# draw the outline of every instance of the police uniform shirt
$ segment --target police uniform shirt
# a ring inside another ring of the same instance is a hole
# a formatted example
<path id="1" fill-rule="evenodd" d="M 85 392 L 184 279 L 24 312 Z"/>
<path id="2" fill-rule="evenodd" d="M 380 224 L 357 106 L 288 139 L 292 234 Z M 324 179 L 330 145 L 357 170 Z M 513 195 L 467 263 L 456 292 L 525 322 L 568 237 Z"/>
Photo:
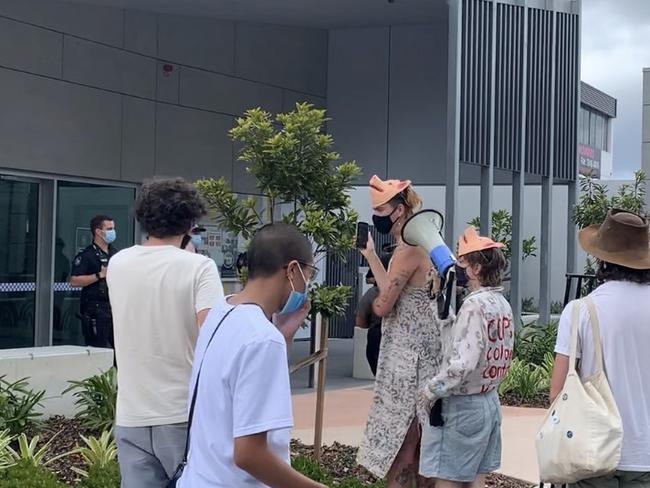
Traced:
<path id="1" fill-rule="evenodd" d="M 108 253 L 105 253 L 100 247 L 93 243 L 78 254 L 74 259 L 71 274 L 73 276 L 79 276 L 94 275 L 101 271 L 102 266 L 106 267 L 110 259 L 117 251 L 111 246 L 108 247 Z M 81 299 L 82 305 L 91 302 L 108 302 L 109 300 L 105 280 L 100 280 L 82 288 Z"/>

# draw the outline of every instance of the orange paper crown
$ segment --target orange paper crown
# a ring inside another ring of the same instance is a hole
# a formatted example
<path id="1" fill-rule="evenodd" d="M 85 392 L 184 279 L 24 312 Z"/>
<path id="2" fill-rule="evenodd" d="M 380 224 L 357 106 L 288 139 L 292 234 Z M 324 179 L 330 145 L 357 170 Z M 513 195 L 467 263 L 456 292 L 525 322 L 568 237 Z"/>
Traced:
<path id="1" fill-rule="evenodd" d="M 388 202 L 411 185 L 411 180 L 390 180 L 382 181 L 376 174 L 370 179 L 369 186 L 372 208 L 376 208 Z"/>
<path id="2" fill-rule="evenodd" d="M 473 226 L 467 228 L 459 238 L 458 249 L 458 257 L 460 257 L 468 254 L 474 252 L 497 248 L 503 248 L 504 244 L 496 242 L 489 238 L 480 236 L 475 228 Z"/>

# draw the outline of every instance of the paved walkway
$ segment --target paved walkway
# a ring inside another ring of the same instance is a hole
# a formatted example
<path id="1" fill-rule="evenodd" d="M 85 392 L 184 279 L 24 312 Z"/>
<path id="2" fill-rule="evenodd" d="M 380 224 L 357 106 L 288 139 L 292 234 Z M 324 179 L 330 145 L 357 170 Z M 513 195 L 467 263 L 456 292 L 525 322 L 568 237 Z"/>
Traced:
<path id="1" fill-rule="evenodd" d="M 357 386 L 351 386 L 349 381 L 345 382 L 346 387 L 337 388 L 337 383 L 341 382 L 341 378 L 336 378 L 333 387 L 326 393 L 323 436 L 325 444 L 331 444 L 336 441 L 347 445 L 358 446 L 361 441 L 366 420 L 372 400 L 372 386 L 365 382 L 357 382 Z M 504 407 L 503 412 L 504 417 L 502 431 L 503 439 L 502 468 L 500 472 L 506 475 L 534 483 L 539 482 L 534 441 L 534 437 L 544 415 L 544 410 Z M 295 429 L 292 436 L 308 444 L 313 444 L 313 427 L 315 412 L 315 394 L 312 389 L 308 394 L 304 389 L 293 395 Z"/>

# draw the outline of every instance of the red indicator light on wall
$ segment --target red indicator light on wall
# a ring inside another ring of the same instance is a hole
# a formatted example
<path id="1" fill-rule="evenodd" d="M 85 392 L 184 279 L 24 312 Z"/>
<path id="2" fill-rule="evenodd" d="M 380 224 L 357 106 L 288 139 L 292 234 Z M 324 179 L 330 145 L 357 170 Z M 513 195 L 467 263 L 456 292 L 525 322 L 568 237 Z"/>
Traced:
<path id="1" fill-rule="evenodd" d="M 163 76 L 168 77 L 170 76 L 173 71 L 173 65 L 169 64 L 164 64 L 162 68 L 163 70 Z"/>

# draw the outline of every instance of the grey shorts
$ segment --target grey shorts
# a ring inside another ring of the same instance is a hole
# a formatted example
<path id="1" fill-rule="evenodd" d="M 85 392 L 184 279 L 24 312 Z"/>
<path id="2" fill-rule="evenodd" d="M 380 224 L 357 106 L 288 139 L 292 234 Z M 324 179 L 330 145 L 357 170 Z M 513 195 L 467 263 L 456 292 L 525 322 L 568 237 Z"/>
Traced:
<path id="1" fill-rule="evenodd" d="M 422 430 L 420 462 L 420 474 L 425 477 L 458 482 L 471 482 L 480 474 L 485 474 L 498 470 L 501 462 L 501 424 L 502 420 L 500 403 L 496 390 L 486 394 L 448 397 L 443 400 L 442 409 L 443 426 L 439 427 L 423 425 Z"/>

